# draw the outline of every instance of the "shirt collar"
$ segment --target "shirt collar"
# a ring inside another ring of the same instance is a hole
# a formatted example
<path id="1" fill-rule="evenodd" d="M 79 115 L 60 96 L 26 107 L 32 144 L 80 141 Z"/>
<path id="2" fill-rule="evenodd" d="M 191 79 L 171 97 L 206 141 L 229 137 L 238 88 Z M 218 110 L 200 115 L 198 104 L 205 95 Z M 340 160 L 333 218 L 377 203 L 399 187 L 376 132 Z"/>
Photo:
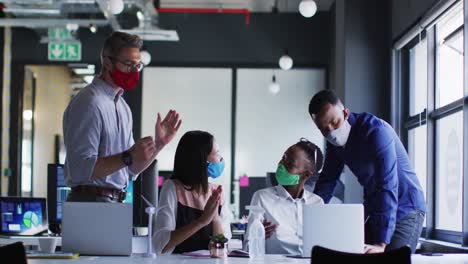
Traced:
<path id="1" fill-rule="evenodd" d="M 121 97 L 124 91 L 122 88 L 118 87 L 119 88 L 114 88 L 108 83 L 102 79 L 96 76 L 95 76 L 92 82 L 94 85 L 100 89 L 113 100 L 116 101 Z"/>
<path id="2" fill-rule="evenodd" d="M 348 119 L 348 121 L 352 128 L 355 125 L 357 117 L 355 113 L 351 112 L 350 113 Z"/>
<path id="3" fill-rule="evenodd" d="M 355 125 L 356 125 L 358 117 L 358 114 L 351 112 L 350 113 L 348 118 L 348 122 L 351 126 L 350 135 L 349 133 L 348 139 L 344 147 L 345 149 L 349 144 L 349 143 L 351 140 L 351 138 L 354 138 L 354 134 L 356 133 L 357 129 Z"/>
<path id="4" fill-rule="evenodd" d="M 276 193 L 280 198 L 293 201 L 297 200 L 293 198 L 285 188 L 281 185 L 276 185 L 278 186 L 275 186 Z M 302 201 L 307 202 L 309 194 L 310 194 L 305 187 L 303 190 L 302 198 L 298 198 L 298 200 Z"/>

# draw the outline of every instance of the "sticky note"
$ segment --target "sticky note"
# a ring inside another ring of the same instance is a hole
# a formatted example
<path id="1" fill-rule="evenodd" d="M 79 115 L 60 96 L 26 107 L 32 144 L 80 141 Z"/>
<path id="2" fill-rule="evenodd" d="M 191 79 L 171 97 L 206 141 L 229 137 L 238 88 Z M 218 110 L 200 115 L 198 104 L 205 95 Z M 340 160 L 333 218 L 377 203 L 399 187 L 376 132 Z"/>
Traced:
<path id="1" fill-rule="evenodd" d="M 158 186 L 161 187 L 163 185 L 164 181 L 164 177 L 163 176 L 159 176 L 158 179 Z"/>
<path id="2" fill-rule="evenodd" d="M 247 176 L 241 176 L 239 179 L 239 186 L 242 187 L 248 187 L 249 185 L 249 177 Z"/>

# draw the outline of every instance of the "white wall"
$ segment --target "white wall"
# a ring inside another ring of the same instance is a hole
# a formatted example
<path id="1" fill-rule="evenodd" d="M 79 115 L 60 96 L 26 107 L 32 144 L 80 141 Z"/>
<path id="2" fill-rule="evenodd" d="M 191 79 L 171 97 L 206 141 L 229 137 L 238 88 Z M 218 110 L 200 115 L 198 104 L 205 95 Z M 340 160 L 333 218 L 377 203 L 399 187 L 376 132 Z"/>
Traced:
<path id="1" fill-rule="evenodd" d="M 315 93 L 325 88 L 325 70 L 317 69 L 295 69 L 286 71 L 269 69 L 238 69 L 237 96 L 236 133 L 236 159 L 235 178 L 245 174 L 249 176 L 264 177 L 267 172 L 274 172 L 280 159 L 287 148 L 299 141 L 301 137 L 306 138 L 324 150 L 324 139 L 320 132 L 313 123 L 308 112 L 309 101 Z M 273 73 L 275 73 L 276 79 L 281 88 L 279 93 L 275 95 L 270 92 L 268 87 L 272 80 Z"/>
<path id="2" fill-rule="evenodd" d="M 301 70 L 275 71 L 276 78 L 281 88 L 280 92 L 275 95 L 269 92 L 268 87 L 272 80 L 273 69 L 239 69 L 238 74 L 236 129 L 236 178 L 245 173 L 249 176 L 265 176 L 267 172 L 274 172 L 278 162 L 287 148 L 299 141 L 303 137 L 318 145 L 323 150 L 324 139 L 312 121 L 308 112 L 308 105 L 310 100 L 315 93 L 325 88 L 325 70 Z"/>
<path id="3" fill-rule="evenodd" d="M 171 108 L 178 111 L 183 122 L 178 134 L 174 139 L 157 157 L 159 170 L 173 170 L 174 157 L 178 142 L 184 133 L 191 130 L 202 130 L 213 134 L 219 146 L 226 163 L 224 174 L 213 182 L 217 184 L 222 184 L 225 195 L 229 200 L 230 189 L 231 147 L 231 85 L 232 73 L 231 69 L 211 68 L 186 68 L 164 67 L 150 67 L 144 69 L 143 75 L 142 108 L 142 136 L 154 136 L 154 129 L 157 113 L 161 112 L 162 118 Z"/>

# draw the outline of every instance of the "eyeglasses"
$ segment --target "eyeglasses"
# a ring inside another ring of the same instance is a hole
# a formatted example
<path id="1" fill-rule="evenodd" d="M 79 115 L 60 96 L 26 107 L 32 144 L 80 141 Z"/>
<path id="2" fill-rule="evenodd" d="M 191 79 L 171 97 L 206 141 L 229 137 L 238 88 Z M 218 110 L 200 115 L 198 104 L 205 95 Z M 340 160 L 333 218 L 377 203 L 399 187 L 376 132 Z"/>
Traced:
<path id="1" fill-rule="evenodd" d="M 127 72 L 139 72 L 144 68 L 144 64 L 141 62 L 135 64 L 133 63 L 126 63 L 122 61 L 117 59 L 117 58 L 110 56 L 108 56 L 111 60 L 116 61 L 120 63 L 125 66 L 126 73 Z"/>

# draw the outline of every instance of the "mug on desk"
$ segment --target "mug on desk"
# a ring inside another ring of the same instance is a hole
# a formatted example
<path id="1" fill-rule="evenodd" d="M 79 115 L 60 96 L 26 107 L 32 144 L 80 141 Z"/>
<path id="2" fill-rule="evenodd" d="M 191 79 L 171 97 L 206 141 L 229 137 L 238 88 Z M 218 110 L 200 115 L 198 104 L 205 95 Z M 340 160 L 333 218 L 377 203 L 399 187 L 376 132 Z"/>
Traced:
<path id="1" fill-rule="evenodd" d="M 57 243 L 59 238 L 57 237 L 48 236 L 46 237 L 42 237 L 38 238 L 39 242 L 39 251 L 43 253 L 54 253 L 56 248 Z"/>

